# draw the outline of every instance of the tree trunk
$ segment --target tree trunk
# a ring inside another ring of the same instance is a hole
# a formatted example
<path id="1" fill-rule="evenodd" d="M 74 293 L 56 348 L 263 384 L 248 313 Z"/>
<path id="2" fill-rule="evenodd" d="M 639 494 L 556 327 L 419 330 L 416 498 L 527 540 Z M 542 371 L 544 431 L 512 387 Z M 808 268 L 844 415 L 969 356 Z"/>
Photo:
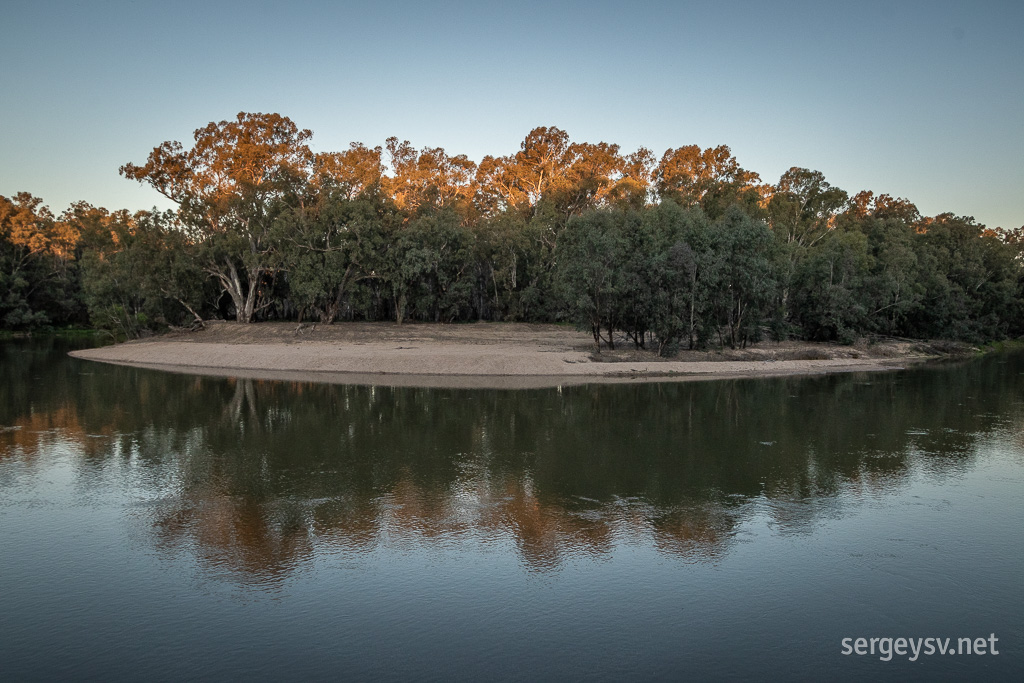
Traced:
<path id="1" fill-rule="evenodd" d="M 395 301 L 396 321 L 397 325 L 401 325 L 404 319 L 405 310 L 407 302 L 406 294 L 404 292 L 397 296 Z"/>
<path id="2" fill-rule="evenodd" d="M 260 279 L 262 274 L 262 268 L 253 268 L 248 271 L 249 280 L 248 289 L 245 297 L 244 310 L 244 317 L 241 313 L 237 317 L 238 322 L 251 323 L 254 316 L 256 300 L 259 292 Z"/>
<path id="3" fill-rule="evenodd" d="M 324 324 L 332 324 L 337 319 L 340 309 L 347 283 L 343 282 L 337 289 L 333 300 L 324 310 L 321 316 L 321 322 Z"/>
<path id="4" fill-rule="evenodd" d="M 696 283 L 696 274 L 691 279 L 690 304 L 688 338 L 690 351 L 694 349 L 695 316 Z"/>
<path id="5" fill-rule="evenodd" d="M 501 310 L 501 305 L 499 292 L 495 269 L 494 270 L 493 264 L 489 264 L 490 266 L 492 282 L 494 286 L 495 304 L 495 310 L 496 314 Z M 496 315 L 491 318 L 496 320 Z"/>
<path id="6" fill-rule="evenodd" d="M 218 277 L 221 281 L 222 286 L 229 295 L 235 308 L 236 322 L 248 322 L 247 318 L 243 320 L 245 307 L 245 296 L 242 289 L 242 284 L 237 271 L 233 263 L 228 259 L 224 262 L 227 267 L 227 272 L 215 271 Z"/>

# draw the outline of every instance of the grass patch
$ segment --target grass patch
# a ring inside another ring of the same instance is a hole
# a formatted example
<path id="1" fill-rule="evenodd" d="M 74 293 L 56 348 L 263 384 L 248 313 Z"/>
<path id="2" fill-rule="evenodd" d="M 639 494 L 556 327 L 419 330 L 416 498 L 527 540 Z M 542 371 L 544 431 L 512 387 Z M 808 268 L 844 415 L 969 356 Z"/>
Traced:
<path id="1" fill-rule="evenodd" d="M 979 351 L 984 354 L 991 353 L 1004 353 L 1020 351 L 1024 350 L 1024 339 L 1011 339 L 1009 340 L 1001 340 L 987 343 L 981 347 Z"/>

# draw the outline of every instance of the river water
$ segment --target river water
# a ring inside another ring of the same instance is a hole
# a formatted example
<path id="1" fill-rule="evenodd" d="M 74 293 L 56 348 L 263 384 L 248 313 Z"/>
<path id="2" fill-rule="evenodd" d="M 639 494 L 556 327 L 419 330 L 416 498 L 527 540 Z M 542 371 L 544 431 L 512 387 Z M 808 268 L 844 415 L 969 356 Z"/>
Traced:
<path id="1" fill-rule="evenodd" d="M 664 384 L 575 386 L 540 390 L 442 390 L 223 379 L 119 367 L 68 358 L 66 341 L 0 342 L 0 671 L 4 680 L 229 678 L 258 679 L 620 680 L 769 678 L 858 680 L 1017 679 L 1024 667 L 1024 355 L 1008 355 L 901 372 Z M 902 655 L 843 654 L 843 638 L 952 638 L 987 638 L 998 654 Z"/>

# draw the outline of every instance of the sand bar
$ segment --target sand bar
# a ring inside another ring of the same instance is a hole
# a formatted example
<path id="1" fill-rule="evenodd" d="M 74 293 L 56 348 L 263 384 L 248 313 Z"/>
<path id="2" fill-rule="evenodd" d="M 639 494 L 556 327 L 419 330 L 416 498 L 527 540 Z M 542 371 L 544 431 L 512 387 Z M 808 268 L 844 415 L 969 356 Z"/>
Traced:
<path id="1" fill-rule="evenodd" d="M 907 348 L 880 347 L 871 352 L 853 347 L 793 344 L 763 344 L 746 350 L 696 353 L 684 352 L 669 361 L 620 343 L 617 352 L 595 354 L 590 336 L 564 326 L 513 324 L 435 325 L 397 325 L 385 323 L 364 323 L 301 327 L 293 323 L 265 323 L 250 325 L 214 323 L 198 333 L 179 333 L 133 342 L 72 352 L 76 358 L 194 374 L 302 381 L 399 386 L 498 388 L 532 388 L 591 383 L 698 380 L 899 369 L 928 358 Z"/>

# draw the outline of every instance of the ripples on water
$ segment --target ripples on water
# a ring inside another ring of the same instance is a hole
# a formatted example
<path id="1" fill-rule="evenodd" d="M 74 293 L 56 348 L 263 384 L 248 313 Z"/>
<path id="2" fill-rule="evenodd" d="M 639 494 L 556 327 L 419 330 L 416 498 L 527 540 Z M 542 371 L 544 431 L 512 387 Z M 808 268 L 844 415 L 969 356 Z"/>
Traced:
<path id="1" fill-rule="evenodd" d="M 506 391 L 370 387 L 192 377 L 66 359 L 64 345 L 51 341 L 0 344 L 0 580 L 3 584 L 0 663 L 18 676 L 359 676 L 463 678 L 753 676 L 910 677 L 979 674 L 997 677 L 1019 669 L 1024 461 L 1022 359 L 1013 357 L 887 374 Z M 842 636 L 986 636 L 992 631 L 1002 639 L 1002 656 L 911 662 L 840 656 Z"/>

